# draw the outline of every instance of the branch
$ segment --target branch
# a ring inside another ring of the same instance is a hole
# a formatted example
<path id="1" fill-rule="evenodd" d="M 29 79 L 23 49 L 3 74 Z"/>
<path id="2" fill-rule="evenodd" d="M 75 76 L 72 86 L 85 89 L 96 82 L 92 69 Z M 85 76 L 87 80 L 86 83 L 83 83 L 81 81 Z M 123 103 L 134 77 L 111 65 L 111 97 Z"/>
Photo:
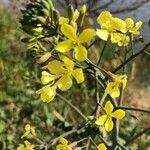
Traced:
<path id="1" fill-rule="evenodd" d="M 74 110 L 86 121 L 87 121 L 87 119 L 85 115 L 75 106 L 73 104 L 68 101 L 70 100 L 68 100 L 64 97 L 57 93 L 57 96 L 63 101 L 67 104 Z"/>
<path id="2" fill-rule="evenodd" d="M 136 135 L 131 138 L 129 142 L 128 140 L 125 145 L 125 146 L 129 145 L 135 140 L 143 134 L 149 132 L 150 132 L 150 127 L 147 128 L 140 132 Z"/>
<path id="3" fill-rule="evenodd" d="M 138 52 L 130 57 L 119 66 L 112 72 L 115 73 L 123 67 L 128 63 L 139 55 L 143 53 L 150 45 L 150 41 L 147 45 L 146 44 L 144 48 L 143 48 Z"/>
<path id="4" fill-rule="evenodd" d="M 135 111 L 139 111 L 147 113 L 150 113 L 150 110 L 149 109 L 145 109 L 133 107 L 123 106 L 119 106 L 115 108 L 117 109 L 121 109 Z"/>

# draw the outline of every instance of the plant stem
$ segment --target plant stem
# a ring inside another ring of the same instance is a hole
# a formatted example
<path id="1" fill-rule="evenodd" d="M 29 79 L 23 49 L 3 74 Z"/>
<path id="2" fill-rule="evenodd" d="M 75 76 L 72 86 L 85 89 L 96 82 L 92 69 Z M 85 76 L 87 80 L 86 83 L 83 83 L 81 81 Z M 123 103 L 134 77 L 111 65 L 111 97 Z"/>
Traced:
<path id="1" fill-rule="evenodd" d="M 104 51 L 107 45 L 107 42 L 105 42 L 101 53 L 99 59 L 97 63 L 97 65 L 98 67 L 100 63 L 104 53 Z"/>
<path id="2" fill-rule="evenodd" d="M 90 137 L 88 137 L 88 140 L 86 146 L 86 150 L 90 150 Z"/>
<path id="3" fill-rule="evenodd" d="M 147 128 L 140 132 L 136 135 L 131 138 L 129 142 L 128 140 L 125 145 L 125 146 L 129 145 L 135 140 L 143 134 L 149 132 L 150 132 L 150 127 Z"/>
<path id="4" fill-rule="evenodd" d="M 143 47 L 145 48 L 143 48 L 138 52 L 130 57 L 124 62 L 113 71 L 113 73 L 115 73 L 123 67 L 128 63 L 139 55 L 143 53 L 150 45 L 150 41 L 148 44 Z"/>
<path id="5" fill-rule="evenodd" d="M 85 115 L 75 106 L 70 102 L 68 101 L 70 100 L 68 100 L 64 97 L 57 93 L 57 96 L 63 101 L 67 104 L 73 109 L 86 121 L 87 121 L 87 119 Z"/>
<path id="6" fill-rule="evenodd" d="M 119 106 L 115 108 L 117 109 L 121 109 L 133 111 L 139 111 L 147 113 L 150 113 L 150 110 L 149 109 L 145 109 L 133 107 L 123 106 Z"/>

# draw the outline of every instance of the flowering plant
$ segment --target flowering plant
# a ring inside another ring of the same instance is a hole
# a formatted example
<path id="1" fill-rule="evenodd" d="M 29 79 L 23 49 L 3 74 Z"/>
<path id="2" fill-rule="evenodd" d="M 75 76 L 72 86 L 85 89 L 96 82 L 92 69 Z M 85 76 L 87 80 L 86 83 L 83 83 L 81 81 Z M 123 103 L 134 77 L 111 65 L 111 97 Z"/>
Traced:
<path id="1" fill-rule="evenodd" d="M 124 90 L 127 84 L 128 77 L 126 67 L 130 61 L 139 55 L 145 52 L 150 45 L 150 43 L 146 43 L 141 50 L 135 53 L 133 46 L 133 42 L 139 40 L 140 29 L 142 25 L 141 20 L 135 23 L 130 17 L 124 20 L 114 16 L 108 11 L 101 12 L 97 18 L 98 28 L 93 27 L 89 25 L 85 29 L 84 22 L 88 14 L 86 6 L 84 5 L 78 10 L 73 8 L 70 4 L 68 7 L 68 17 L 61 16 L 50 0 L 41 1 L 37 0 L 31 1 L 23 12 L 23 16 L 20 20 L 23 30 L 31 36 L 22 40 L 28 42 L 28 50 L 34 50 L 37 54 L 42 54 L 39 60 L 44 66 L 41 72 L 41 87 L 36 92 L 44 103 L 59 103 L 57 100 L 59 99 L 72 108 L 83 120 L 79 125 L 73 126 L 71 130 L 61 135 L 50 140 L 41 142 L 36 135 L 31 138 L 36 138 L 36 141 L 40 143 L 42 148 L 48 149 L 67 150 L 77 150 L 86 148 L 86 150 L 96 149 L 100 150 L 113 149 L 122 149 L 127 150 L 129 149 L 128 142 L 121 138 L 120 133 L 120 121 L 123 121 L 128 114 L 127 110 L 134 111 L 139 111 L 150 112 L 149 110 L 131 107 L 126 107 L 122 105 Z M 94 84 L 95 109 L 93 113 L 86 115 L 76 106 L 71 103 L 70 100 L 65 98 L 64 94 L 77 84 L 81 85 L 88 81 L 88 75 L 92 80 L 91 84 Z M 107 48 L 108 42 L 113 52 L 113 46 L 122 51 L 124 51 L 122 56 L 123 60 L 116 68 L 109 70 L 101 65 L 101 62 L 104 52 L 109 50 Z M 104 46 L 98 56 L 98 60 L 93 60 L 90 56 L 95 50 L 99 42 Z M 33 129 L 26 131 L 23 137 L 33 131 Z M 57 117 L 64 121 L 64 119 L 59 114 L 55 112 Z M 31 6 L 34 6 L 34 13 L 30 13 Z M 19 149 L 25 149 L 24 145 L 19 145 Z M 63 137 L 70 137 L 69 142 Z M 136 137 L 132 137 L 133 141 Z M 28 146 L 28 142 L 24 143 Z"/>

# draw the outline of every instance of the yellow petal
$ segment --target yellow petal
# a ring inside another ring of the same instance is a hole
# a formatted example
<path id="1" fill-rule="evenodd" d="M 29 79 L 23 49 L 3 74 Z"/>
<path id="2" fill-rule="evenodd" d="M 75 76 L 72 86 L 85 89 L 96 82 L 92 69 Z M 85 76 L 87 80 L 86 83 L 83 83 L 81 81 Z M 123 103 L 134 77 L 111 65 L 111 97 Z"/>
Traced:
<path id="1" fill-rule="evenodd" d="M 112 17 L 111 13 L 107 11 L 104 11 L 98 16 L 97 21 L 100 25 L 104 24 L 112 18 Z"/>
<path id="2" fill-rule="evenodd" d="M 61 137 L 59 141 L 61 143 L 65 145 L 69 144 L 68 143 L 68 142 L 65 138 Z"/>
<path id="3" fill-rule="evenodd" d="M 101 116 L 100 116 L 96 119 L 95 124 L 100 125 L 98 126 L 104 125 L 105 121 L 106 123 L 107 115 L 103 115 Z"/>
<path id="4" fill-rule="evenodd" d="M 126 31 L 126 22 L 123 20 L 119 18 L 112 18 L 111 23 L 110 21 L 111 25 L 111 29 L 112 31 L 115 30 L 122 31 L 120 32 L 126 33 L 127 29 Z"/>
<path id="5" fill-rule="evenodd" d="M 134 24 L 134 23 L 133 19 L 129 18 L 128 18 L 125 20 L 127 29 L 129 29 L 133 28 Z"/>
<path id="6" fill-rule="evenodd" d="M 64 23 L 61 27 L 61 32 L 69 39 L 73 41 L 76 41 L 77 37 L 76 39 L 76 30 L 70 25 L 65 23 L 65 25 Z"/>
<path id="7" fill-rule="evenodd" d="M 68 40 L 66 41 L 65 41 L 58 43 L 59 44 L 55 47 L 55 51 L 56 50 L 63 53 L 70 51 L 73 47 L 74 46 L 72 42 L 73 41 Z"/>
<path id="8" fill-rule="evenodd" d="M 109 32 L 106 30 L 97 29 L 96 33 L 98 37 L 105 41 L 107 41 L 109 36 Z"/>
<path id="9" fill-rule="evenodd" d="M 52 75 L 46 71 L 42 71 L 42 75 L 41 80 L 42 84 L 48 84 L 50 82 L 55 80 L 55 77 L 56 76 Z"/>
<path id="10" fill-rule="evenodd" d="M 121 119 L 125 117 L 125 113 L 126 114 L 124 110 L 120 109 L 117 110 L 112 113 L 111 112 L 111 116 L 117 119 Z"/>
<path id="11" fill-rule="evenodd" d="M 44 87 L 37 91 L 35 92 L 38 94 L 40 94 L 41 98 L 42 101 L 45 102 L 49 103 L 50 102 L 53 100 L 56 94 L 56 88 L 55 87 L 45 86 Z"/>
<path id="12" fill-rule="evenodd" d="M 70 87 L 71 89 L 72 84 L 72 80 L 71 80 L 70 76 L 64 75 L 66 76 L 64 76 L 58 80 L 58 88 L 63 91 L 67 91 Z"/>
<path id="13" fill-rule="evenodd" d="M 48 68 L 51 73 L 54 74 L 58 75 L 59 74 L 64 73 L 65 70 L 62 63 L 60 61 L 54 60 L 48 63 Z"/>
<path id="14" fill-rule="evenodd" d="M 105 125 L 105 130 L 108 132 L 112 131 L 114 124 L 111 117 L 109 117 L 106 122 Z"/>
<path id="15" fill-rule="evenodd" d="M 74 22 L 78 19 L 79 15 L 79 11 L 76 9 L 73 14 L 72 22 L 73 21 Z"/>
<path id="16" fill-rule="evenodd" d="M 108 84 L 105 91 L 113 98 L 119 97 L 120 93 L 119 89 L 119 85 L 115 84 L 117 83 L 112 82 L 108 83 Z"/>
<path id="17" fill-rule="evenodd" d="M 111 114 L 114 108 L 111 102 L 109 101 L 107 101 L 105 105 L 104 110 L 105 110 L 107 114 Z"/>
<path id="18" fill-rule="evenodd" d="M 131 32 L 136 35 L 140 34 L 140 32 L 138 31 L 141 27 L 143 23 L 140 21 L 138 22 L 137 22 L 134 28 L 132 28 Z"/>
<path id="19" fill-rule="evenodd" d="M 85 43 L 91 41 L 96 34 L 95 30 L 93 29 L 88 28 L 88 29 L 83 30 L 81 34 L 79 36 L 79 40 L 81 43 Z"/>
<path id="20" fill-rule="evenodd" d="M 74 78 L 75 78 L 78 84 L 83 82 L 84 80 L 83 70 L 81 69 L 77 69 L 73 70 L 72 74 Z"/>
<path id="21" fill-rule="evenodd" d="M 64 17 L 60 17 L 59 22 L 60 25 L 65 24 L 63 23 L 68 23 L 69 21 L 69 19 Z"/>
<path id="22" fill-rule="evenodd" d="M 100 143 L 102 144 L 99 144 L 97 148 L 99 149 L 97 150 L 107 150 L 107 149 L 104 143 Z"/>
<path id="23" fill-rule="evenodd" d="M 69 71 L 70 70 L 71 71 L 72 70 L 74 66 L 74 62 L 70 59 L 68 57 L 62 56 L 60 57 L 63 62 L 64 62 L 65 66 L 68 70 Z"/>
<path id="24" fill-rule="evenodd" d="M 78 47 L 77 45 L 74 52 L 75 58 L 79 61 L 85 61 L 87 58 L 87 50 L 84 46 L 80 45 Z"/>

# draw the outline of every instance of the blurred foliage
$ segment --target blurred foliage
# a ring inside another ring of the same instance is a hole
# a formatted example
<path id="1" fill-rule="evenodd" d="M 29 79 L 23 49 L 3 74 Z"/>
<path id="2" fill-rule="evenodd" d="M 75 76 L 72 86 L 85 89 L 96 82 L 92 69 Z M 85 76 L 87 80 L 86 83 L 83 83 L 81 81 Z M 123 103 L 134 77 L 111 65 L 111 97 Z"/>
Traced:
<path id="1" fill-rule="evenodd" d="M 73 123 L 78 124 L 81 120 L 78 123 L 76 119 L 78 117 L 68 106 L 64 105 L 61 101 L 59 103 L 53 103 L 49 105 L 42 103 L 35 94 L 35 87 L 38 87 L 39 83 L 38 74 L 39 74 L 37 70 L 40 70 L 32 58 L 32 56 L 26 51 L 26 47 L 24 45 L 20 40 L 22 36 L 17 20 L 8 10 L 0 7 L 0 59 L 0 76 L 1 74 L 0 83 L 0 149 L 5 150 L 5 149 L 10 150 L 16 149 L 16 147 L 21 140 L 20 138 L 23 133 L 23 128 L 26 123 L 30 123 L 35 127 L 37 135 L 40 139 L 44 141 L 48 141 L 55 136 L 60 134 L 71 129 Z M 69 91 L 65 93 L 65 97 L 72 101 L 73 104 L 79 106 L 82 111 L 86 114 L 91 114 L 94 109 L 92 104 L 94 103 L 93 96 L 94 98 L 94 92 L 92 88 L 92 79 L 88 78 L 88 83 L 85 83 L 79 86 L 75 86 Z M 136 150 L 147 150 L 150 146 L 147 134 L 140 137 L 131 149 Z M 129 124 L 127 120 L 122 124 L 125 133 L 128 132 L 133 134 L 135 127 L 133 126 L 128 126 Z M 131 122 L 133 125 L 140 122 L 133 118 Z M 109 59 L 110 55 L 106 53 L 106 60 Z M 137 127 L 136 131 L 140 131 L 141 129 Z M 122 135 L 123 138 L 129 138 L 124 136 L 126 135 Z M 130 113 L 127 117 L 131 117 Z M 148 116 L 144 119 L 147 120 Z M 87 96 L 88 94 L 92 97 Z M 145 60 L 146 64 L 148 62 Z M 144 66 L 140 66 L 141 68 Z M 145 70 L 148 71 L 148 69 Z"/>

